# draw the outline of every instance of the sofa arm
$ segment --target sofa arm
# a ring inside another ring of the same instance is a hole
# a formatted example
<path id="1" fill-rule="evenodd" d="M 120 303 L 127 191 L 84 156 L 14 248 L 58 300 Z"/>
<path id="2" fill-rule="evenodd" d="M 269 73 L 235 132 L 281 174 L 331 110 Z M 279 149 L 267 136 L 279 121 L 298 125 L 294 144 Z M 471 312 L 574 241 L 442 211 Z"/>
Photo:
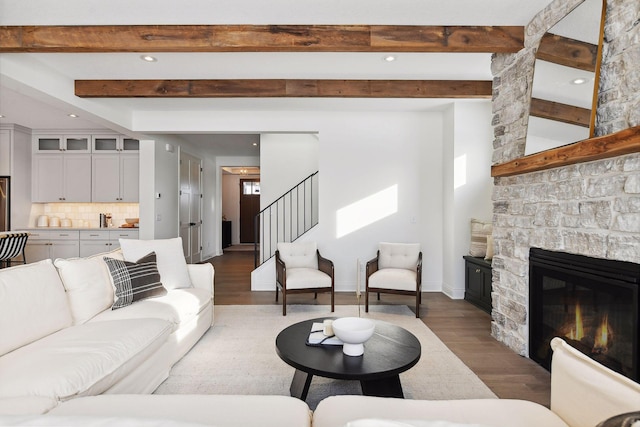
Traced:
<path id="1" fill-rule="evenodd" d="M 615 415 L 635 411 L 640 408 L 640 384 L 608 368 L 585 355 L 569 345 L 563 340 L 557 337 L 552 339 L 551 347 L 553 351 L 551 370 L 551 410 L 564 420 L 569 426 L 588 426 L 595 425 Z"/>
<path id="2" fill-rule="evenodd" d="M 209 263 L 205 263 L 203 264 L 187 264 L 187 268 L 191 282 L 195 288 L 205 289 L 211 292 L 212 298 L 214 294 L 214 274 L 215 274 L 213 266 Z"/>

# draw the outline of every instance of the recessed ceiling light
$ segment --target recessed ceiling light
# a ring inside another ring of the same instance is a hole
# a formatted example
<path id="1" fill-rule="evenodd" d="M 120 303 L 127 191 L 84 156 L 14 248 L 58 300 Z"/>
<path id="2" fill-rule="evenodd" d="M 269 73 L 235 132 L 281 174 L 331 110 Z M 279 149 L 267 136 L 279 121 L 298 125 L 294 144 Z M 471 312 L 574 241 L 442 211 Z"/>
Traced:
<path id="1" fill-rule="evenodd" d="M 392 62 L 396 60 L 396 57 L 393 55 L 387 55 L 382 59 L 387 62 Z"/>
<path id="2" fill-rule="evenodd" d="M 150 55 L 141 55 L 140 57 L 143 61 L 150 62 L 156 62 L 157 60 L 158 59 Z"/>
<path id="3" fill-rule="evenodd" d="M 4 118 L 5 116 L 1 114 L 0 113 L 0 118 Z"/>
<path id="4" fill-rule="evenodd" d="M 259 145 L 255 142 L 251 144 L 254 146 L 256 146 Z M 1 117 L 1 116 L 0 115 L 0 117 Z"/>
<path id="5" fill-rule="evenodd" d="M 73 118 L 78 118 L 79 116 L 77 114 L 71 113 L 67 115 L 70 117 Z"/>
<path id="6" fill-rule="evenodd" d="M 584 84 L 589 80 L 585 78 L 576 78 L 572 80 L 571 83 L 575 85 L 580 85 Z"/>

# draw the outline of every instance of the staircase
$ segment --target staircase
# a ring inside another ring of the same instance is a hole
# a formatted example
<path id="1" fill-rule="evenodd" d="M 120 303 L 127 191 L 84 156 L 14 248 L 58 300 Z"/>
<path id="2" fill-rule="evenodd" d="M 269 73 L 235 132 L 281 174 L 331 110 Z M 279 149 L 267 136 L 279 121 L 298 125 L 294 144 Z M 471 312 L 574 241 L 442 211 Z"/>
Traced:
<path id="1" fill-rule="evenodd" d="M 255 264 L 256 268 L 275 255 L 278 242 L 292 242 L 318 224 L 318 170 L 307 177 L 255 216 Z"/>

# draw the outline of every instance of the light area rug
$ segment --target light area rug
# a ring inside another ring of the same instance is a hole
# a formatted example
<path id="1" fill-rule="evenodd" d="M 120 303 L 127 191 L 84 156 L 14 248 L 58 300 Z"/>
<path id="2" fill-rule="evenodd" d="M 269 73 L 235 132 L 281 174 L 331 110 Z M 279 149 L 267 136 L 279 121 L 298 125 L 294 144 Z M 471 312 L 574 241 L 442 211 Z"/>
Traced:
<path id="1" fill-rule="evenodd" d="M 294 369 L 276 356 L 275 339 L 279 332 L 291 324 L 313 318 L 358 316 L 358 308 L 354 305 L 337 305 L 333 314 L 328 306 L 304 305 L 288 305 L 287 316 L 282 316 L 282 307 L 274 305 L 232 306 L 215 306 L 215 324 L 188 353 L 172 369 L 168 378 L 156 389 L 155 394 L 215 394 L 288 395 Z M 495 394 L 454 354 L 436 336 L 407 306 L 401 305 L 372 306 L 367 314 L 361 309 L 361 316 L 384 321 L 403 327 L 415 335 L 421 342 L 422 354 L 418 364 L 400 375 L 405 398 L 437 400 L 480 398 L 496 398 Z M 361 394 L 360 382 L 328 379 L 314 376 L 309 391 L 307 402 L 312 409 L 324 398 L 331 395 L 350 394 Z"/>

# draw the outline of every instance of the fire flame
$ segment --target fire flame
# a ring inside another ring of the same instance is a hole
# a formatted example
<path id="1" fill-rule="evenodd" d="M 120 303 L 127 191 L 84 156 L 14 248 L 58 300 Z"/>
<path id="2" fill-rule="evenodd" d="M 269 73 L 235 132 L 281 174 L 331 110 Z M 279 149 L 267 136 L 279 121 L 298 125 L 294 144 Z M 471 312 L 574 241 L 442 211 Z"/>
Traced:
<path id="1" fill-rule="evenodd" d="M 607 353 L 608 347 L 609 328 L 608 321 L 608 315 L 604 315 L 602 322 L 598 328 L 595 335 L 595 339 L 593 348 L 593 352 L 599 354 Z"/>
<path id="2" fill-rule="evenodd" d="M 605 314 L 602 319 L 600 324 L 596 329 L 595 335 L 593 335 L 593 342 L 592 353 L 597 354 L 605 354 L 607 353 L 612 340 L 613 332 L 608 322 L 608 314 Z M 575 322 L 568 332 L 565 336 L 571 340 L 582 341 L 585 337 L 582 312 L 580 305 L 576 303 L 575 310 Z"/>
<path id="3" fill-rule="evenodd" d="M 581 309 L 579 304 L 576 304 L 575 319 L 575 329 L 571 329 L 567 337 L 573 340 L 577 340 L 577 341 L 581 340 L 584 336 L 583 324 L 582 317 Z"/>

